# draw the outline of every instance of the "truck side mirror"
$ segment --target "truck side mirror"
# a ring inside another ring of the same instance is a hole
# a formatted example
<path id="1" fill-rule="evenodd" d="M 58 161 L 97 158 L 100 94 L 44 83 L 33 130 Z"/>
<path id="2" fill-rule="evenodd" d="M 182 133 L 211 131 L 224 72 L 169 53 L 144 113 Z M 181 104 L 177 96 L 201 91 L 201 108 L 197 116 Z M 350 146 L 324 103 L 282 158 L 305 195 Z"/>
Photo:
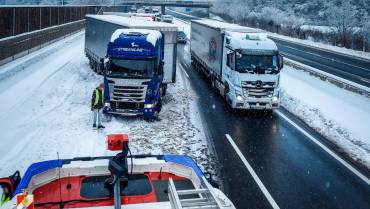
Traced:
<path id="1" fill-rule="evenodd" d="M 228 54 L 227 55 L 227 61 L 226 65 L 229 67 L 230 67 L 230 63 L 231 57 L 232 54 L 230 53 Z"/>
<path id="2" fill-rule="evenodd" d="M 280 54 L 278 55 L 279 61 L 279 69 L 281 70 L 284 66 L 284 60 L 282 55 Z"/>
<path id="3" fill-rule="evenodd" d="M 104 61 L 104 67 L 105 71 L 107 68 L 108 70 L 110 66 L 110 62 L 108 58 L 105 58 Z"/>
<path id="4" fill-rule="evenodd" d="M 228 37 L 226 37 L 226 44 L 230 44 L 230 38 Z"/>

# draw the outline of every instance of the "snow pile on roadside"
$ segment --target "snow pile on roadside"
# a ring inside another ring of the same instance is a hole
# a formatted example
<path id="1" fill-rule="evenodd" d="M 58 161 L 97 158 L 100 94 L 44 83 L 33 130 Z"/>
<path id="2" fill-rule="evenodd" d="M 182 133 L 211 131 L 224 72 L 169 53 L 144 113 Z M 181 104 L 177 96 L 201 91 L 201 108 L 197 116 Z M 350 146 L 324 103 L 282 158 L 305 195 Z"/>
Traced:
<path id="1" fill-rule="evenodd" d="M 106 130 L 96 130 L 92 128 L 92 117 L 90 109 L 91 94 L 96 85 L 102 81 L 102 77 L 93 73 L 84 54 L 84 34 L 82 33 L 67 41 L 61 40 L 62 46 L 55 43 L 54 52 L 50 53 L 45 48 L 38 51 L 36 56 L 32 54 L 25 57 L 31 56 L 37 61 L 32 61 L 29 65 L 25 65 L 22 60 L 17 60 L 10 64 L 16 66 L 24 66 L 23 70 L 16 73 L 11 77 L 0 82 L 0 98 L 2 102 L 0 106 L 0 134 L 0 176 L 6 176 L 18 169 L 23 173 L 31 163 L 46 160 L 56 159 L 58 151 L 61 159 L 86 156 L 114 155 L 107 150 L 105 142 L 107 134 L 114 133 L 128 133 L 130 138 L 130 146 L 133 154 L 186 154 L 194 158 L 204 171 L 214 171 L 215 164 L 214 157 L 210 154 L 204 133 L 201 126 L 193 121 L 199 121 L 196 106 L 192 105 L 195 95 L 191 89 L 187 89 L 181 78 L 181 74 L 178 74 L 177 83 L 168 86 L 168 93 L 164 99 L 164 106 L 160 116 L 161 120 L 149 123 L 141 119 L 135 118 L 114 118 L 109 122 L 105 121 Z"/>
<path id="2" fill-rule="evenodd" d="M 370 119 L 370 102 L 369 98 L 347 91 L 327 82 L 321 80 L 315 77 L 311 76 L 307 73 L 290 67 L 284 67 L 281 76 L 282 100 L 282 104 L 287 110 L 301 118 L 310 126 L 327 138 L 345 152 L 349 154 L 354 159 L 360 162 L 370 168 L 370 133 L 369 129 Z"/>

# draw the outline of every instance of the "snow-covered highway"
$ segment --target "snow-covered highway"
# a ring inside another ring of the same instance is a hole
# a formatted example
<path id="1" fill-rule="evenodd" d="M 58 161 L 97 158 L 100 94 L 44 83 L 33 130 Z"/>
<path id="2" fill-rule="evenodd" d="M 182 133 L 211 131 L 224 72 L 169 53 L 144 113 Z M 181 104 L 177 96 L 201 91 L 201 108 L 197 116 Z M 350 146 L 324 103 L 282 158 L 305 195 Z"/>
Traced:
<path id="1" fill-rule="evenodd" d="M 0 67 L 0 118 L 2 122 L 0 128 L 0 176 L 6 176 L 17 170 L 23 172 L 29 164 L 43 160 L 56 159 L 58 152 L 61 158 L 68 158 L 84 156 L 99 156 L 108 154 L 106 150 L 105 138 L 108 133 L 128 133 L 130 137 L 130 146 L 133 154 L 149 154 L 177 153 L 191 155 L 205 171 L 216 172 L 222 181 L 223 189 L 238 208 L 370 208 L 370 191 L 368 170 L 340 153 L 335 158 L 313 140 L 317 140 L 337 155 L 337 150 L 320 132 L 320 127 L 310 127 L 298 117 L 288 112 L 287 109 L 295 114 L 309 110 L 314 114 L 318 112 L 319 107 L 306 106 L 319 91 L 322 104 L 328 101 L 342 102 L 341 96 L 330 95 L 333 86 L 328 86 L 304 73 L 287 69 L 282 76 L 283 87 L 286 107 L 271 114 L 257 112 L 242 112 L 234 113 L 227 111 L 224 101 L 214 92 L 206 81 L 190 64 L 189 44 L 178 45 L 177 83 L 169 86 L 159 121 L 149 123 L 138 118 L 114 118 L 110 121 L 104 121 L 106 129 L 98 131 L 92 128 L 90 105 L 92 91 L 103 78 L 91 71 L 84 53 L 84 33 L 81 32 L 8 64 Z M 344 109 L 354 110 L 350 103 L 336 111 L 324 108 L 324 114 L 329 112 L 332 117 Z M 366 125 L 354 126 L 357 137 L 366 138 L 368 133 L 360 131 L 366 129 Z M 356 114 L 362 114 L 363 120 L 368 121 L 366 101 L 357 110 Z M 310 93 L 310 97 L 303 101 L 296 92 L 300 89 Z M 330 126 L 324 126 L 320 118 L 309 117 L 308 120 L 315 119 L 316 124 L 325 128 L 331 133 Z M 369 155 L 366 143 L 363 152 L 359 152 L 357 157 L 366 159 Z M 177 25 L 188 33 L 190 27 L 176 21 Z M 364 100 L 351 94 L 346 96 L 358 101 Z M 348 161 L 348 165 L 342 163 L 338 158 Z M 351 170 L 352 168 L 359 172 L 363 178 Z M 345 137 L 342 141 L 350 143 Z M 350 151 L 357 148 L 349 147 Z"/>
<path id="2" fill-rule="evenodd" d="M 161 154 L 166 153 L 191 155 L 206 171 L 214 172 L 216 162 L 208 147 L 200 120 L 198 110 L 194 103 L 195 95 L 190 86 L 185 83 L 181 73 L 177 74 L 177 83 L 169 86 L 168 93 L 164 99 L 164 107 L 160 117 L 160 121 L 149 123 L 141 119 L 132 118 L 126 119 L 115 118 L 111 121 L 103 121 L 107 129 L 99 131 L 92 128 L 92 117 L 90 109 L 91 93 L 98 83 L 102 82 L 102 77 L 92 71 L 84 54 L 84 32 L 81 32 L 8 64 L 0 67 L 0 101 L 0 117 L 1 121 L 0 132 L 0 176 L 8 176 L 16 170 L 23 172 L 32 163 L 46 160 L 57 159 L 57 151 L 61 158 L 66 158 L 107 155 L 105 140 L 108 133 L 128 133 L 130 137 L 130 146 L 133 154 Z"/>
<path id="3" fill-rule="evenodd" d="M 221 173 L 224 178 L 225 192 L 230 195 L 236 206 L 242 208 L 276 208 L 276 204 L 279 208 L 368 208 L 370 204 L 366 197 L 370 193 L 368 168 L 362 169 L 360 165 L 342 153 L 344 151 L 367 166 L 369 154 L 368 149 L 368 132 L 366 126 L 369 116 L 369 100 L 365 97 L 346 91 L 303 72 L 287 67 L 282 71 L 283 107 L 272 115 L 248 113 L 232 114 L 226 110 L 224 102 L 212 90 L 210 86 L 190 64 L 189 44 L 178 51 L 180 61 L 186 70 L 195 89 L 200 89 L 198 103 L 209 134 L 212 139 L 222 166 Z M 179 24 L 189 36 L 189 27 L 186 22 L 175 20 L 175 24 Z M 352 122 L 358 119 L 365 123 L 356 125 Z M 361 140 L 352 140 L 361 134 Z M 328 142 L 329 138 L 339 149 Z M 350 134 L 344 127 L 350 128 Z M 344 117 L 336 117 L 342 113 Z M 288 113 L 287 109 L 295 114 Z M 346 101 L 347 97 L 352 102 Z"/>

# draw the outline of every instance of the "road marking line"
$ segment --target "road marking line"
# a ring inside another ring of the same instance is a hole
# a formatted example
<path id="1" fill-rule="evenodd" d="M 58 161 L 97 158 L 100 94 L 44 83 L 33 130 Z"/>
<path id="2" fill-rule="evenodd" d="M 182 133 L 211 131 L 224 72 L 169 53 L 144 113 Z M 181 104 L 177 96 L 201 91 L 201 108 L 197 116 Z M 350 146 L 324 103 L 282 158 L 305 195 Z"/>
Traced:
<path id="1" fill-rule="evenodd" d="M 183 66 L 181 66 L 182 71 L 184 72 L 188 79 L 190 78 L 186 71 L 185 70 Z M 184 65 L 186 65 L 185 63 Z M 188 66 L 187 65 L 187 67 L 188 67 Z"/>
<path id="2" fill-rule="evenodd" d="M 339 156 L 315 138 L 310 134 L 304 130 L 299 126 L 291 120 L 288 117 L 278 110 L 275 110 L 276 113 L 292 125 L 296 128 L 308 138 L 312 141 L 319 146 L 334 158 L 339 161 L 339 162 L 365 182 L 366 184 L 370 185 L 370 180 L 364 175 L 351 165 L 344 160 Z"/>
<path id="3" fill-rule="evenodd" d="M 253 169 L 246 159 L 237 146 L 229 134 L 225 134 L 226 137 L 236 152 L 239 156 L 242 161 L 252 176 L 254 180 L 257 184 L 269 202 L 274 209 L 280 209 L 280 208 L 275 201 L 262 182 Z"/>

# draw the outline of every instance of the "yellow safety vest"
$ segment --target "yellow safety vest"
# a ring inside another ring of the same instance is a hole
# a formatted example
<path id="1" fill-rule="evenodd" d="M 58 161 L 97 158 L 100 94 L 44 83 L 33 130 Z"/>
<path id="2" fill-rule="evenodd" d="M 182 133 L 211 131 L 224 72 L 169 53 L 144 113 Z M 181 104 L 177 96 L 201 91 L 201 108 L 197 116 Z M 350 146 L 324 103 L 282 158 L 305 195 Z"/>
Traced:
<path id="1" fill-rule="evenodd" d="M 98 103 L 100 98 L 99 91 L 98 89 L 95 89 L 95 98 L 94 105 L 95 107 Z M 105 99 L 103 90 L 102 92 L 102 103 L 104 104 Z"/>
<path id="2" fill-rule="evenodd" d="M 1 207 L 6 203 L 9 201 L 10 201 L 10 197 L 5 197 L 4 193 L 3 195 L 2 193 L 1 202 Z"/>

